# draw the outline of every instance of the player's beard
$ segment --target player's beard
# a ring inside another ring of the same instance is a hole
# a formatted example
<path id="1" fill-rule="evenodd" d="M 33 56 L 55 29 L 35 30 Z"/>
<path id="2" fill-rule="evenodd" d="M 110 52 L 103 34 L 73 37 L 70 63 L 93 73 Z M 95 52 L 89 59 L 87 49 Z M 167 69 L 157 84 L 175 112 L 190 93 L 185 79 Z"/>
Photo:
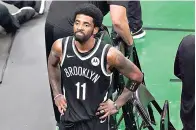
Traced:
<path id="1" fill-rule="evenodd" d="M 75 40 L 79 42 L 80 44 L 84 44 L 93 34 L 93 31 L 90 33 L 86 35 L 84 35 L 86 34 L 81 31 L 78 31 L 74 33 Z M 79 33 L 80 33 L 80 34 L 79 35 Z"/>

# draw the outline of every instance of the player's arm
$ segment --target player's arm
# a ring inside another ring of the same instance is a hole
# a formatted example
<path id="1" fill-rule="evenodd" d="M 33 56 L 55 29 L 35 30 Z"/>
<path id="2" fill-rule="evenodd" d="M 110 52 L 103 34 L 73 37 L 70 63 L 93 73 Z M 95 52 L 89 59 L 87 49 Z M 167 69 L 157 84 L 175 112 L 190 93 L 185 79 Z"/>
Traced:
<path id="1" fill-rule="evenodd" d="M 133 92 L 138 88 L 141 83 L 143 79 L 143 75 L 142 73 L 137 66 L 132 63 L 131 61 L 124 57 L 124 55 L 119 51 L 113 47 L 111 47 L 108 52 L 107 57 L 107 62 L 109 66 L 110 69 L 115 68 L 122 74 L 128 78 L 128 82 L 124 89 L 122 93 L 117 99 L 115 102 L 109 100 L 105 102 L 101 103 L 96 114 L 96 115 L 100 115 L 104 113 L 104 115 L 99 118 L 102 119 L 103 119 L 110 115 L 115 114 L 121 106 L 122 107 L 131 97 Z"/>
<path id="2" fill-rule="evenodd" d="M 133 43 L 133 39 L 131 34 L 130 31 L 129 27 L 128 22 L 126 11 L 126 8 L 124 6 L 111 4 L 110 7 L 110 13 L 112 22 L 114 29 L 116 32 L 116 33 L 120 35 L 124 41 L 125 42 L 129 45 L 132 45 Z"/>
<path id="3" fill-rule="evenodd" d="M 54 98 L 55 97 L 60 94 L 62 94 L 61 87 L 61 79 L 60 68 L 59 64 L 61 60 L 62 54 L 62 40 L 60 39 L 56 41 L 55 41 L 52 47 L 48 60 L 48 68 L 49 80 L 52 88 L 53 94 Z"/>
<path id="4" fill-rule="evenodd" d="M 121 52 L 116 49 L 112 47 L 108 52 L 107 58 L 108 64 L 111 68 L 115 68 L 122 74 L 128 78 L 128 81 L 123 92 L 118 98 L 115 102 L 119 108 L 121 107 L 131 98 L 132 92 L 136 91 L 136 90 L 139 86 L 141 83 L 143 79 L 143 75 L 142 73 L 137 66 L 124 56 Z"/>
<path id="5" fill-rule="evenodd" d="M 136 91 L 136 90 L 141 83 L 143 79 L 143 75 L 142 73 L 137 66 L 123 55 L 120 51 L 113 47 L 111 47 L 108 52 L 107 57 L 107 63 L 109 67 L 110 70 L 114 68 L 118 70 L 118 71 L 129 79 L 127 84 L 126 87 L 128 89 L 133 92 Z"/>
<path id="6" fill-rule="evenodd" d="M 55 41 L 52 47 L 48 60 L 48 69 L 49 79 L 52 89 L 55 102 L 56 106 L 57 106 L 60 113 L 63 114 L 63 110 L 64 112 L 66 109 L 66 102 L 63 95 L 62 96 L 61 83 L 61 77 L 60 66 L 60 62 L 62 58 L 62 39 L 58 39 L 60 40 Z"/>

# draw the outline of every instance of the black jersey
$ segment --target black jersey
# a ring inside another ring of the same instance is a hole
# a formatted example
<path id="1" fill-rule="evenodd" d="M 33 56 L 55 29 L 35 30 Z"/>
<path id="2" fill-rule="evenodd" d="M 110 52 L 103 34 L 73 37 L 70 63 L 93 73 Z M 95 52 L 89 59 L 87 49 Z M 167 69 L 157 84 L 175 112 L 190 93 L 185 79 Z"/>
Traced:
<path id="1" fill-rule="evenodd" d="M 87 120 L 94 118 L 99 104 L 107 99 L 107 93 L 112 81 L 112 73 L 107 73 L 105 65 L 107 63 L 104 63 L 106 58 L 107 51 L 111 45 L 104 44 L 101 38 L 97 40 L 94 47 L 91 51 L 87 56 L 81 56 L 74 44 L 75 38 L 70 36 L 66 38 L 64 43 L 63 53 L 63 57 L 62 61 L 61 66 L 62 81 L 65 92 L 68 107 L 64 115 L 65 121 L 78 122 L 76 121 Z"/>

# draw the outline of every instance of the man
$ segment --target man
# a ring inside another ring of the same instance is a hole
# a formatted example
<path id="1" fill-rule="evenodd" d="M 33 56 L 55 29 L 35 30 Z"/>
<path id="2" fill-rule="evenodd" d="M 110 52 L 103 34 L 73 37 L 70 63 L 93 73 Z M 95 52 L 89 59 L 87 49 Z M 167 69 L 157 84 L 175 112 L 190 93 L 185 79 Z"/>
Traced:
<path id="1" fill-rule="evenodd" d="M 132 91 L 136 91 L 136 90 L 141 83 L 143 76 L 141 72 L 133 63 L 123 56 L 123 54 L 113 47 L 108 44 L 105 44 L 102 38 L 102 34 L 100 38 L 95 38 L 95 36 L 98 32 L 100 27 L 102 24 L 103 16 L 101 11 L 95 6 L 91 4 L 85 4 L 78 7 L 74 15 L 74 23 L 73 28 L 74 36 L 71 36 L 56 40 L 53 45 L 48 61 L 48 66 L 49 78 L 53 93 L 55 103 L 58 109 L 61 114 L 60 130 L 108 130 L 108 122 L 109 116 L 116 113 L 131 97 Z M 107 99 L 108 95 L 108 89 L 110 88 L 111 84 L 112 71 L 115 67 L 117 70 L 130 79 L 123 92 L 118 98 L 115 102 Z M 63 89 L 65 94 L 65 98 L 62 93 L 61 84 L 63 84 Z"/>
<path id="2" fill-rule="evenodd" d="M 81 4 L 86 3 L 91 3 L 93 4 L 101 10 L 104 16 L 110 11 L 111 18 L 114 29 L 123 39 L 129 46 L 133 44 L 133 40 L 130 31 L 129 27 L 126 13 L 127 1 L 52 1 L 52 2 L 49 9 L 48 15 L 46 19 L 45 30 L 45 32 L 46 56 L 48 60 L 49 53 L 50 55 L 51 48 L 54 42 L 55 41 L 60 38 L 69 36 L 74 34 L 73 31 L 73 23 L 74 23 L 73 19 L 76 7 Z M 53 104 L 55 116 L 57 123 L 59 122 L 60 118 L 60 114 L 59 112 L 53 101 Z M 52 98 L 54 98 L 52 93 L 51 91 Z"/>
<path id="3" fill-rule="evenodd" d="M 14 14 L 10 14 L 9 10 L 8 9 L 5 5 L 1 4 L 0 5 L 0 26 L 2 26 L 8 34 L 9 33 L 14 32 L 21 27 L 20 26 L 20 25 L 26 22 L 32 18 L 35 14 L 35 10 L 31 7 L 24 7 L 20 9 L 15 13 Z"/>
<path id="4" fill-rule="evenodd" d="M 195 35 L 189 35 L 185 37 L 184 37 L 181 42 L 177 51 L 174 67 L 174 73 L 178 78 L 182 80 L 182 86 L 181 103 L 181 107 L 180 114 L 183 126 L 183 130 L 195 130 Z"/>

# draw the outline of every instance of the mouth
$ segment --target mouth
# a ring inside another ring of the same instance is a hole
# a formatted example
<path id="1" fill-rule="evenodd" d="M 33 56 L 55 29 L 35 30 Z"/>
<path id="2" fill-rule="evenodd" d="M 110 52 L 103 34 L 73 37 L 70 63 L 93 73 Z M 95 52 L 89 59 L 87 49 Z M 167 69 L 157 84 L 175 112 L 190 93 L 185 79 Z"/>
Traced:
<path id="1" fill-rule="evenodd" d="M 82 32 L 78 32 L 75 34 L 84 34 Z"/>
<path id="2" fill-rule="evenodd" d="M 79 31 L 77 32 L 76 33 L 76 34 L 80 34 L 84 35 L 84 33 L 80 31 Z"/>

